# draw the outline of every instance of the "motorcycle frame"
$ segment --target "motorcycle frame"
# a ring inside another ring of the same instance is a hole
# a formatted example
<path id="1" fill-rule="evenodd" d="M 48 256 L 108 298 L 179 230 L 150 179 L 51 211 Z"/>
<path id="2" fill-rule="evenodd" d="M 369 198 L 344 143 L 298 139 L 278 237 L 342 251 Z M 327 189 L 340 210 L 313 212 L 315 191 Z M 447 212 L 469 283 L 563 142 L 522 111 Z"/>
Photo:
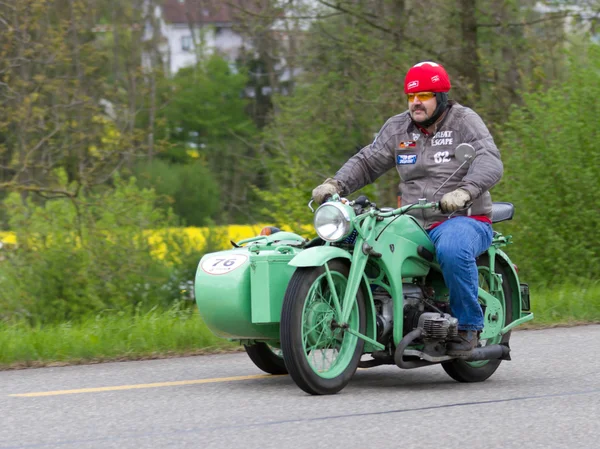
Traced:
<path id="1" fill-rule="evenodd" d="M 293 259 L 289 264 L 297 267 L 324 266 L 326 277 L 332 296 L 337 316 L 342 318 L 340 324 L 348 332 L 365 341 L 365 352 L 386 349 L 384 345 L 376 340 L 375 310 L 373 297 L 365 271 L 368 262 L 371 258 L 387 276 L 389 286 L 381 284 L 390 293 L 393 303 L 393 344 L 398 345 L 403 336 L 404 309 L 403 284 L 402 272 L 394 273 L 390 266 L 391 259 L 398 265 L 398 255 L 392 255 L 388 252 L 378 253 L 374 251 L 377 219 L 405 214 L 408 210 L 435 208 L 439 204 L 422 201 L 418 204 L 408 205 L 391 211 L 383 212 L 373 209 L 364 214 L 354 217 L 352 225 L 358 234 L 355 241 L 353 253 L 338 247 L 332 247 L 329 242 L 324 246 L 307 249 Z M 487 328 L 480 338 L 490 338 L 505 334 L 515 327 L 533 318 L 533 313 L 521 313 L 521 298 L 517 273 L 510 259 L 499 248 L 509 243 L 510 238 L 497 233 L 488 251 L 490 263 L 488 281 L 492 295 L 479 287 L 478 296 L 486 308 L 486 313 L 500 312 L 495 320 L 498 324 Z M 367 312 L 368 316 L 367 335 L 357 332 L 346 326 L 350 316 L 352 307 L 359 289 L 364 282 L 368 296 Z M 495 272 L 496 255 L 509 267 L 509 280 L 514 296 L 508 300 L 513 300 L 513 321 L 506 327 L 503 313 L 505 309 L 494 294 L 500 294 L 504 300 L 501 275 Z M 344 258 L 350 260 L 350 271 L 348 277 L 348 284 L 343 298 L 338 297 L 328 265 L 329 261 L 337 258 Z M 439 264 L 425 259 L 412 248 L 404 251 L 400 257 L 402 262 L 409 258 L 423 265 L 426 273 L 432 269 L 442 273 Z"/>

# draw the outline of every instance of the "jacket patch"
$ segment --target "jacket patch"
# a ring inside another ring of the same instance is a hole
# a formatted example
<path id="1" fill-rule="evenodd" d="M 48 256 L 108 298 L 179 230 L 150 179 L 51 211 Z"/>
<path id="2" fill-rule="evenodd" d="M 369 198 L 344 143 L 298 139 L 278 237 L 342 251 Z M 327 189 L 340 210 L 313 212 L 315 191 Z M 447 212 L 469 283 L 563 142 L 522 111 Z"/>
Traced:
<path id="1" fill-rule="evenodd" d="M 397 165 L 407 165 L 416 164 L 417 156 L 418 155 L 397 155 Z"/>
<path id="2" fill-rule="evenodd" d="M 403 149 L 408 148 L 416 147 L 416 142 L 414 141 L 403 141 L 399 143 L 399 148 Z"/>
<path id="3" fill-rule="evenodd" d="M 452 131 L 438 131 L 434 136 L 432 140 L 432 146 L 453 145 Z"/>

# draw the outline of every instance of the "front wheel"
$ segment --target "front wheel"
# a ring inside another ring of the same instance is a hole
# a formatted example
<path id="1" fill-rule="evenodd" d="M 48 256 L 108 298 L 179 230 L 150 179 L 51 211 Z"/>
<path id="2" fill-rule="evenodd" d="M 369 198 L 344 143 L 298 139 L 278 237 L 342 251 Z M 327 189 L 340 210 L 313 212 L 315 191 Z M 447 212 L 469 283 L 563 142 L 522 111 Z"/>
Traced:
<path id="1" fill-rule="evenodd" d="M 491 376 L 497 369 L 501 363 L 501 359 L 469 362 L 459 359 L 455 359 L 448 362 L 442 363 L 442 367 L 450 377 L 459 382 L 480 382 L 485 380 Z M 512 291 L 509 280 L 510 275 L 497 257 L 495 261 L 495 272 L 501 275 L 502 279 L 502 295 L 498 298 L 503 307 L 505 326 L 512 322 Z M 489 276 L 489 255 L 485 253 L 477 258 L 477 263 L 479 275 L 479 287 L 490 293 Z M 479 346 L 483 346 L 502 343 L 508 343 L 510 336 L 510 332 L 501 337 L 499 336 L 479 342 Z"/>
<path id="2" fill-rule="evenodd" d="M 338 392 L 346 386 L 357 369 L 365 341 L 349 333 L 343 328 L 336 325 L 342 318 L 337 317 L 334 291 L 341 305 L 347 287 L 349 270 L 347 265 L 340 260 L 334 260 L 327 263 L 330 271 L 333 289 L 328 280 L 324 267 L 298 268 L 292 277 L 285 294 L 280 325 L 281 342 L 284 360 L 290 375 L 296 384 L 307 393 L 315 395 L 333 394 Z M 360 287 L 352 307 L 347 327 L 364 335 L 366 327 L 365 301 Z"/>

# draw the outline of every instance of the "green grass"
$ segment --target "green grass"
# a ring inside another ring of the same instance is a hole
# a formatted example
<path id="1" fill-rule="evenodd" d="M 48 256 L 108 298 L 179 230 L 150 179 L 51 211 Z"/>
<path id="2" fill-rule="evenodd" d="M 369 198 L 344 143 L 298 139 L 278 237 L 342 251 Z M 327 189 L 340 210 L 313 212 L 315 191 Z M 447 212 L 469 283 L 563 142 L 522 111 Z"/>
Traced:
<path id="1" fill-rule="evenodd" d="M 69 322 L 42 326 L 32 326 L 24 322 L 10 323 L 0 323 L 0 369 L 67 363 L 84 363 L 113 360 L 127 360 L 213 352 L 239 348 L 239 344 L 216 337 L 204 324 L 196 310 L 192 309 L 186 310 L 175 307 L 171 310 L 165 311 L 154 310 L 146 313 L 106 313 L 74 323 Z"/>
<path id="2" fill-rule="evenodd" d="M 558 287 L 538 289 L 530 284 L 530 295 L 534 319 L 528 327 L 535 326 L 558 324 L 564 325 L 584 323 L 600 323 L 600 282 L 584 282 L 578 286 L 566 285 Z"/>
<path id="3" fill-rule="evenodd" d="M 215 352 L 238 349 L 240 345 L 217 337 L 206 327 L 196 309 L 174 307 L 170 310 L 154 310 L 146 313 L 134 312 L 108 312 L 76 322 L 33 326 L 24 322 L 0 323 L 0 369 L 39 366 L 153 358 Z M 536 319 L 521 328 L 532 328 L 559 325 L 567 325 L 600 322 L 600 282 L 579 285 L 540 289 L 530 284 L 532 307 Z"/>

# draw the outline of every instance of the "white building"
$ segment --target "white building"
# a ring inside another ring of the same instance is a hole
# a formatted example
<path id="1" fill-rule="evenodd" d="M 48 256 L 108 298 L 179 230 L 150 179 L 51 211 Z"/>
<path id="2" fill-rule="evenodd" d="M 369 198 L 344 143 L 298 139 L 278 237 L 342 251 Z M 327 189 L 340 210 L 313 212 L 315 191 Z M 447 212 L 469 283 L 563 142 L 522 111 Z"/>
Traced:
<path id="1" fill-rule="evenodd" d="M 161 0 L 154 13 L 160 29 L 160 46 L 169 74 L 174 74 L 183 67 L 196 64 L 197 59 L 213 52 L 217 52 L 231 62 L 235 61 L 244 47 L 247 49 L 252 47 L 251 43 L 245 40 L 235 29 L 244 13 L 250 11 L 258 15 L 267 14 L 260 9 L 261 2 L 254 0 Z M 274 21 L 272 28 L 283 46 L 287 46 L 292 35 L 297 38 L 308 29 L 312 20 L 306 19 L 321 9 L 317 0 L 296 0 L 293 8 L 282 8 L 281 18 Z M 280 81 L 286 81 L 290 74 L 286 67 L 286 62 L 283 58 L 278 65 Z M 152 26 L 146 27 L 146 39 L 152 39 Z M 299 71 L 295 67 L 294 75 Z M 236 7 L 231 4 L 240 5 Z"/>
<path id="2" fill-rule="evenodd" d="M 217 0 L 164 0 L 157 13 L 159 19 L 165 56 L 170 74 L 175 74 L 182 67 L 194 65 L 203 52 L 208 53 L 217 52 L 230 61 L 235 60 L 244 44 L 242 37 L 232 29 L 235 22 L 236 10 L 224 2 Z"/>

